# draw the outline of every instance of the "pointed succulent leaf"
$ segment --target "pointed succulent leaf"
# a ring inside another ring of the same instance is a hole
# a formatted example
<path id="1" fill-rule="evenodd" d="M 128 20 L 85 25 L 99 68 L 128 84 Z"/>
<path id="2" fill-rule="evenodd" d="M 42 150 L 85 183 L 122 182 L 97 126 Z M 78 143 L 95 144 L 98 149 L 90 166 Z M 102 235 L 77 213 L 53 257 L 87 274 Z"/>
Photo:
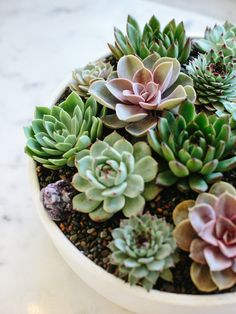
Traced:
<path id="1" fill-rule="evenodd" d="M 187 167 L 181 163 L 175 160 L 173 160 L 169 162 L 169 166 L 171 170 L 176 177 L 185 177 L 189 175 L 189 171 Z"/>
<path id="2" fill-rule="evenodd" d="M 208 188 L 208 186 L 205 180 L 200 176 L 196 175 L 192 175 L 189 179 L 189 184 L 192 190 L 198 193 L 205 192 Z"/>

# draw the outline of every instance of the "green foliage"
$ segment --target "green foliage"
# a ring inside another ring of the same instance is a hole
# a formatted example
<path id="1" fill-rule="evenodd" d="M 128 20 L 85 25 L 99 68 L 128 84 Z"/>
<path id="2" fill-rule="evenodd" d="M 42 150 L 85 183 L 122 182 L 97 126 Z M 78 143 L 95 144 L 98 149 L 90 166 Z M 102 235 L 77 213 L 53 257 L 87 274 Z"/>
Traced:
<path id="1" fill-rule="evenodd" d="M 186 68 L 189 76 L 191 76 L 194 82 L 194 88 L 197 94 L 197 103 L 203 105 L 210 111 L 215 111 L 220 116 L 225 112 L 229 113 L 233 113 L 236 108 L 235 104 L 236 98 L 236 79 L 235 72 L 236 66 L 233 57 L 231 56 L 224 55 L 222 51 L 220 52 L 216 52 L 212 50 L 207 55 L 200 54 L 195 60 L 194 58 Z"/>
<path id="2" fill-rule="evenodd" d="M 137 284 L 143 286 L 148 291 L 154 286 L 159 277 L 168 281 L 172 281 L 172 274 L 170 270 L 178 259 L 176 253 L 175 254 L 176 244 L 172 234 L 172 227 L 163 220 L 148 214 L 146 214 L 140 217 L 131 217 L 130 219 L 121 221 L 121 227 L 114 229 L 112 233 L 113 239 L 109 246 L 112 252 L 111 261 L 114 264 L 118 266 L 119 273 L 120 277 L 127 277 L 130 284 L 135 285 Z"/>
<path id="3" fill-rule="evenodd" d="M 67 165 L 73 167 L 75 154 L 86 148 L 97 139 L 101 137 L 103 127 L 101 119 L 97 115 L 101 117 L 105 114 L 105 108 L 103 108 L 99 114 L 96 101 L 91 97 L 84 103 L 80 97 L 74 92 L 73 92 L 67 97 L 68 98 L 57 106 L 53 106 L 51 109 L 46 107 L 36 107 L 34 120 L 32 122 L 31 126 L 24 128 L 25 133 L 27 140 L 25 151 L 30 156 L 45 167 L 51 169 L 57 169 Z"/>
<path id="4" fill-rule="evenodd" d="M 222 51 L 227 55 L 236 56 L 236 48 L 235 43 L 236 29 L 235 25 L 232 24 L 228 22 L 226 22 L 222 25 L 216 25 L 212 28 L 207 27 L 206 29 L 204 38 L 194 40 L 194 44 L 199 51 L 204 52 L 208 52 L 213 49 L 215 51 Z"/>
<path id="5" fill-rule="evenodd" d="M 145 204 L 145 200 L 149 200 L 155 197 L 158 191 L 157 187 L 153 181 L 156 177 L 158 164 L 151 156 L 151 148 L 144 142 L 138 142 L 133 145 L 114 131 L 102 141 L 98 141 L 91 146 L 90 150 L 84 150 L 76 155 L 76 165 L 78 169 L 78 173 L 74 176 L 72 184 L 81 193 L 75 196 L 73 200 L 73 208 L 81 212 L 89 214 L 90 218 L 95 221 L 103 221 L 108 219 L 121 210 L 125 216 L 128 217 L 142 213 Z"/>
<path id="6" fill-rule="evenodd" d="M 185 102 L 180 107 L 179 114 L 176 118 L 171 112 L 167 113 L 165 117 L 160 118 L 157 130 L 150 130 L 148 136 L 148 142 L 156 153 L 163 159 L 166 169 L 159 173 L 157 179 L 157 183 L 163 186 L 170 186 L 176 183 L 178 188 L 183 191 L 191 189 L 197 192 L 203 192 L 208 189 L 208 185 L 222 178 L 222 173 L 236 167 L 236 157 L 227 158 L 234 153 L 236 142 L 236 137 L 231 132 L 228 116 L 223 116 L 219 118 L 215 115 L 208 116 L 203 112 L 196 114 L 194 105 L 189 102 Z"/>
<path id="7" fill-rule="evenodd" d="M 88 90 L 92 83 L 99 80 L 106 80 L 112 72 L 113 68 L 109 62 L 105 62 L 100 59 L 98 61 L 92 62 L 88 64 L 83 68 L 81 68 L 77 69 L 72 72 L 72 79 L 73 79 L 70 85 L 71 89 L 75 91 L 81 96 L 86 98 L 90 95 Z"/>
<path id="8" fill-rule="evenodd" d="M 185 63 L 189 56 L 191 48 L 191 39 L 186 37 L 185 28 L 183 22 L 176 25 L 175 20 L 171 20 L 165 27 L 163 30 L 161 30 L 160 23 L 156 17 L 152 16 L 148 23 L 147 22 L 142 32 L 136 20 L 130 16 L 128 16 L 126 29 L 127 33 L 125 36 L 118 28 L 114 29 L 115 42 L 114 46 L 109 43 L 109 47 L 114 56 L 119 60 L 124 55 L 132 54 L 139 56 L 142 60 L 154 52 L 158 53 L 162 57 L 168 57 L 177 58 L 180 63 Z"/>

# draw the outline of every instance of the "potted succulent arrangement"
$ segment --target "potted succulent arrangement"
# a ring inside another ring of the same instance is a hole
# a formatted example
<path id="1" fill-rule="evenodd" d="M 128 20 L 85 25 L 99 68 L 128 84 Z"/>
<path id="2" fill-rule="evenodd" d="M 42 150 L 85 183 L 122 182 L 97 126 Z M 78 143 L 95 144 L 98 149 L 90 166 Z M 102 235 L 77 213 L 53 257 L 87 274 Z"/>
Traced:
<path id="1" fill-rule="evenodd" d="M 25 130 L 27 141 L 25 151 L 35 161 L 31 163 L 32 182 L 40 215 L 56 246 L 71 266 L 89 285 L 111 300 L 130 310 L 140 313 L 191 313 L 234 313 L 236 302 L 236 170 L 236 110 L 236 69 L 235 65 L 236 47 L 236 27 L 229 22 L 206 29 L 204 38 L 188 38 L 183 23 L 177 24 L 173 19 L 162 29 L 157 18 L 153 15 L 142 31 L 135 19 L 128 15 L 126 35 L 115 27 L 115 45 L 109 44 L 110 54 L 73 72 L 71 78 L 60 88 L 50 107 L 36 107 L 33 121 Z"/>

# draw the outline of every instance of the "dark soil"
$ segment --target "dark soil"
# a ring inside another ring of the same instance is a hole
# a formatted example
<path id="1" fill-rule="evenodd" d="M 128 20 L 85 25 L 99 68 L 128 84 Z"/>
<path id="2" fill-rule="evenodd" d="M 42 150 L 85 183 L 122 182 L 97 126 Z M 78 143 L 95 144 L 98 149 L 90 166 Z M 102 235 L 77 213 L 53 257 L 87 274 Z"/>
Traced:
<path id="1" fill-rule="evenodd" d="M 120 220 L 125 218 L 120 212 L 107 221 L 102 223 L 97 223 L 90 220 L 89 216 L 75 211 L 71 209 L 71 214 L 65 219 L 59 222 L 55 222 L 67 238 L 82 252 L 91 260 L 109 272 L 116 275 L 117 271 L 116 267 L 110 264 L 109 259 L 111 253 L 108 247 L 109 243 L 112 239 L 111 233 L 113 229 L 119 226 Z M 176 267 L 172 269 L 174 278 L 173 283 L 169 283 L 161 279 L 158 280 L 154 288 L 161 291 L 185 294 L 202 294 L 195 287 L 192 282 L 190 276 L 190 272 L 191 260 L 186 253 L 179 250 L 180 260 Z M 173 186 L 163 190 L 158 196 L 155 201 L 150 202 L 146 204 L 145 210 L 156 215 L 160 218 L 165 218 L 167 222 L 172 223 L 172 212 L 176 205 L 183 200 L 196 198 L 196 194 L 192 192 L 186 193 L 181 193 Z M 49 184 L 62 179 L 71 182 L 72 177 L 77 170 L 73 168 L 66 167 L 59 170 L 50 170 L 45 168 L 38 164 L 36 168 L 40 186 L 42 188 Z M 223 180 L 229 182 L 236 186 L 236 170 L 224 175 Z M 58 103 L 62 101 L 71 93 L 68 87 L 63 95 L 58 101 Z M 236 286 L 228 290 L 225 290 L 220 293 L 231 292 L 236 292 Z M 220 292 L 212 292 L 214 294 Z M 126 134 L 121 134 L 127 136 Z"/>

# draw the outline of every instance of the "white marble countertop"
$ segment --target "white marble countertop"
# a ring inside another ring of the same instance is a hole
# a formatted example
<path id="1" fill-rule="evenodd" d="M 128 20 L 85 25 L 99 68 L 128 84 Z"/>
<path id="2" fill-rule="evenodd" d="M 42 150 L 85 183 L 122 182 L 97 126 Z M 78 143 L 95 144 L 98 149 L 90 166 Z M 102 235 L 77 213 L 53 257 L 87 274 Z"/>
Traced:
<path id="1" fill-rule="evenodd" d="M 124 29 L 127 14 L 130 13 L 143 23 L 153 14 L 157 15 L 163 23 L 174 17 L 178 20 L 184 20 L 189 32 L 202 33 L 206 24 L 214 25 L 214 21 L 207 18 L 161 5 L 146 1 L 134 0 L 120 0 L 116 1 L 102 0 L 50 0 L 0 0 L 0 136 L 1 140 L 0 169 L 1 184 L 0 195 L 0 314 L 124 314 L 128 312 L 116 306 L 97 294 L 76 276 L 59 255 L 48 237 L 39 220 L 30 195 L 30 187 L 28 181 L 27 159 L 23 152 L 25 139 L 22 130 L 22 126 L 28 124 L 33 114 L 35 104 L 48 105 L 46 99 L 61 80 L 70 73 L 72 69 L 88 62 L 107 52 L 106 42 L 113 42 L 113 25 Z"/>

